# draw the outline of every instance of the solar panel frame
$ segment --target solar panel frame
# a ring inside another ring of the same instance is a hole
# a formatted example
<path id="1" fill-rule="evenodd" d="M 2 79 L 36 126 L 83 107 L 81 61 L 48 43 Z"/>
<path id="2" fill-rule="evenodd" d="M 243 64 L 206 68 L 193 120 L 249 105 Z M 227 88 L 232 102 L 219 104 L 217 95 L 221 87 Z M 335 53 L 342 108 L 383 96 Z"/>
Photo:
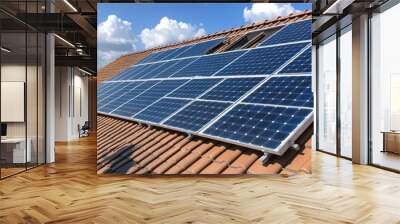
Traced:
<path id="1" fill-rule="evenodd" d="M 219 84 L 223 79 L 217 78 L 219 79 L 193 79 L 188 82 L 172 92 L 165 97 L 169 97 L 182 98 L 190 99 L 194 99 L 198 98 L 215 87 L 215 86 Z"/>
<path id="2" fill-rule="evenodd" d="M 215 47 L 224 41 L 225 38 L 217 38 L 219 39 L 215 39 L 198 43 L 193 45 L 191 48 L 186 51 L 181 53 L 179 56 L 180 58 L 189 57 L 195 56 L 202 55 L 206 54 L 209 50 Z M 192 52 L 192 51 L 196 51 L 197 52 Z M 206 49 L 203 48 L 206 47 Z"/>
<path id="3" fill-rule="evenodd" d="M 275 73 L 285 66 L 290 60 L 294 58 L 307 47 L 310 43 L 294 43 L 285 45 L 277 46 L 269 46 L 250 49 L 237 60 L 233 62 L 216 73 L 212 76 L 234 76 L 257 75 L 270 75 Z M 254 58 L 260 59 L 255 63 Z M 275 62 L 271 64 L 271 60 L 275 60 Z M 272 51 L 274 53 L 272 58 L 271 55 Z M 263 61 L 259 61 L 262 57 Z M 244 63 L 247 66 L 243 66 Z"/>
<path id="4" fill-rule="evenodd" d="M 101 107 L 98 107 L 100 112 L 107 113 L 111 114 L 112 112 L 125 103 L 141 94 L 141 93 L 146 91 L 148 89 L 159 83 L 161 81 L 145 81 L 147 82 L 143 82 L 137 86 L 135 88 L 128 91 L 124 94 L 112 100 L 103 106 Z M 106 107 L 109 109 L 101 111 L 102 107 L 104 109 Z M 126 97 L 130 97 L 127 100 Z M 109 107 L 112 106 L 111 108 Z"/>
<path id="5" fill-rule="evenodd" d="M 265 153 L 270 153 L 275 154 L 281 156 L 285 153 L 287 149 L 295 144 L 295 142 L 307 128 L 309 128 L 313 121 L 313 115 L 314 113 L 312 109 L 308 108 L 299 108 L 302 109 L 309 110 L 310 112 L 305 118 L 305 119 L 300 122 L 280 144 L 275 148 L 261 147 L 263 146 L 255 145 L 250 143 L 246 143 L 214 135 L 208 134 L 206 132 L 210 126 L 206 128 L 199 131 L 199 133 L 196 133 L 197 135 L 212 139 L 229 143 L 245 147 L 250 148 L 261 151 Z M 287 108 L 300 109 L 295 107 L 289 107 L 275 106 L 282 108 Z M 241 105 L 242 104 L 238 104 L 234 106 Z M 229 110 L 228 113 L 233 110 Z M 267 106 L 265 105 L 259 105 L 262 106 Z"/>
<path id="6" fill-rule="evenodd" d="M 303 76 L 274 76 L 272 77 L 262 85 L 260 86 L 248 96 L 241 102 L 254 104 L 275 105 L 287 106 L 304 107 L 312 108 L 314 104 L 313 103 L 312 82 L 311 75 L 307 75 Z"/>
<path id="7" fill-rule="evenodd" d="M 173 127 L 177 129 L 195 132 L 202 129 L 202 127 L 208 123 L 203 116 L 210 115 L 214 118 L 229 107 L 233 103 L 225 102 L 221 102 L 198 100 L 194 100 L 183 108 L 171 116 L 161 122 L 162 125 Z M 207 107 L 211 107 L 214 109 L 209 111 L 203 110 L 194 110 L 201 107 L 202 108 Z M 186 122 L 189 118 L 190 122 Z M 206 113 L 210 111 L 212 113 Z"/>
<path id="8" fill-rule="evenodd" d="M 278 74 L 283 75 L 289 75 L 307 73 L 311 73 L 312 71 L 312 57 L 311 46 L 305 50 L 289 63 L 278 72 Z"/>
<path id="9" fill-rule="evenodd" d="M 208 91 L 208 92 L 200 97 L 200 99 L 207 100 L 223 101 L 234 102 L 237 100 L 247 92 L 251 90 L 255 86 L 266 78 L 264 77 L 257 78 L 228 78 L 224 80 L 216 86 Z"/>
<path id="10" fill-rule="evenodd" d="M 156 76 L 154 77 L 157 78 L 168 78 L 172 76 L 187 66 L 198 60 L 198 57 L 194 57 L 192 58 L 187 58 L 176 60 L 176 63 L 175 63 L 167 68 L 165 69 Z"/>
<path id="11" fill-rule="evenodd" d="M 139 112 L 133 116 L 133 118 L 144 121 L 152 122 L 153 123 L 157 123 L 162 121 L 166 118 L 180 109 L 184 107 L 191 102 L 191 100 L 183 99 L 182 99 L 161 98 L 161 99 L 146 108 L 140 112 Z"/>
<path id="12" fill-rule="evenodd" d="M 200 57 L 195 61 L 189 65 L 173 74 L 171 77 L 182 77 L 205 76 L 212 76 L 216 73 L 230 64 L 234 61 L 246 54 L 247 50 L 242 50 L 238 51 L 235 51 L 220 53 L 209 55 L 205 55 Z M 217 60 L 219 64 L 215 65 L 215 63 Z"/>
<path id="13" fill-rule="evenodd" d="M 149 88 L 145 91 L 138 95 L 119 107 L 111 112 L 126 117 L 132 117 L 144 110 L 148 107 L 155 103 L 159 100 L 164 96 L 165 96 L 177 88 L 189 81 L 190 80 L 165 80 L 157 83 Z"/>
<path id="14" fill-rule="evenodd" d="M 265 46 L 281 44 L 285 44 L 294 42 L 298 42 L 311 40 L 311 32 L 296 32 L 294 37 L 293 35 L 293 31 L 292 30 L 300 27 L 300 29 L 309 28 L 310 31 L 311 31 L 311 19 L 306 19 L 308 20 L 304 20 L 298 21 L 288 24 L 259 44 L 258 43 L 258 47 Z M 309 36 L 303 36 L 306 35 L 309 34 Z M 283 40 L 284 41 L 279 41 L 279 40 Z M 309 25 L 309 27 L 306 26 Z"/>

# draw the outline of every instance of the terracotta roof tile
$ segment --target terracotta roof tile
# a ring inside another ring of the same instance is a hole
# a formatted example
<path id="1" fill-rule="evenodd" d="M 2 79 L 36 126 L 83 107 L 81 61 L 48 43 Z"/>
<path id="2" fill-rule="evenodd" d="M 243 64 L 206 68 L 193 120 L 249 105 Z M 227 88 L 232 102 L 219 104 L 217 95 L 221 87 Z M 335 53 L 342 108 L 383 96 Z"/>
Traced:
<path id="1" fill-rule="evenodd" d="M 200 158 L 201 158 L 201 156 L 211 148 L 213 147 L 213 144 L 212 143 L 208 143 L 206 144 L 202 144 L 194 149 L 185 157 L 178 161 L 173 167 L 168 170 L 165 174 L 179 174 L 182 172 Z"/>
<path id="2" fill-rule="evenodd" d="M 247 171 L 247 173 L 252 174 L 274 174 L 279 173 L 282 168 L 282 167 L 280 164 L 276 163 L 267 165 L 263 165 L 262 161 L 261 160 L 257 160 Z"/>
<path id="3" fill-rule="evenodd" d="M 225 150 L 225 147 L 221 146 L 215 146 L 209 150 L 204 154 L 195 162 L 182 173 L 185 174 L 198 174 L 207 166 L 219 155 Z"/>
<path id="4" fill-rule="evenodd" d="M 98 148 L 98 173 L 108 173 L 145 174 L 232 174 L 275 174 L 280 172 L 283 167 L 287 166 L 286 171 L 291 172 L 296 171 L 307 172 L 311 164 L 309 148 L 307 148 L 303 151 L 288 150 L 283 156 L 273 156 L 270 161 L 265 166 L 260 159 L 263 153 L 246 148 L 242 148 L 203 138 L 192 138 L 178 132 L 174 132 L 159 128 L 145 126 L 131 122 L 130 128 L 123 131 L 115 132 L 111 135 L 105 134 L 108 129 L 119 130 L 118 127 L 126 127 L 127 121 L 100 115 L 98 117 L 98 129 L 99 133 L 104 133 L 99 136 L 99 142 L 103 142 Z M 111 143 L 105 144 L 107 138 Z"/>

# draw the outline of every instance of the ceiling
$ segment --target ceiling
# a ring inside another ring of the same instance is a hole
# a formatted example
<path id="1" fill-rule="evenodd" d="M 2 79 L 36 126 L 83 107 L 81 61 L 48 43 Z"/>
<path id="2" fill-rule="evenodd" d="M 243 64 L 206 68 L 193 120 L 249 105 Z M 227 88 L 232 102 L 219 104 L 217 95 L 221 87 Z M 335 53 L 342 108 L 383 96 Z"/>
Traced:
<path id="1" fill-rule="evenodd" d="M 96 8 L 97 0 L 0 0 L 0 24 L 4 39 L 3 46 L 13 50 L 8 56 L 27 55 L 24 51 L 25 43 L 25 32 L 41 33 L 46 32 L 56 33 L 55 42 L 56 65 L 62 66 L 66 65 L 79 67 L 95 75 L 97 66 L 96 59 L 97 58 L 96 51 L 97 15 Z M 27 50 L 29 56 L 29 52 L 34 52 L 36 48 L 29 44 Z"/>

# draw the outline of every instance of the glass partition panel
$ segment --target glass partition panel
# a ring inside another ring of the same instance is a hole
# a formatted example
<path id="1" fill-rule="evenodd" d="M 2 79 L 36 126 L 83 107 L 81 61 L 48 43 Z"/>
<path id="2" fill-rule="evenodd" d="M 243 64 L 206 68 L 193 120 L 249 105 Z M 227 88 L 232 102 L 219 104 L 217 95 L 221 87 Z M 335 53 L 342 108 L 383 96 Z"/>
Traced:
<path id="1" fill-rule="evenodd" d="M 28 168 L 36 166 L 38 162 L 38 141 L 37 137 L 38 127 L 38 104 L 37 100 L 38 96 L 38 90 L 37 86 L 38 82 L 38 66 L 37 66 L 39 58 L 38 57 L 38 36 L 36 32 L 27 32 L 27 69 L 26 92 L 26 100 L 27 108 L 26 106 L 27 116 L 27 150 L 31 152 L 27 155 L 30 156 L 27 165 Z"/>
<path id="2" fill-rule="evenodd" d="M 2 32 L 1 37 L 2 54 L 1 61 L 1 122 L 2 126 L 1 153 L 2 178 L 22 171 L 26 170 L 26 162 L 31 162 L 31 154 L 30 145 L 27 141 L 26 109 L 26 92 L 27 88 L 26 84 L 27 70 L 27 50 L 26 46 L 27 40 L 26 32 Z"/>
<path id="3" fill-rule="evenodd" d="M 38 36 L 39 40 L 38 41 L 38 69 L 37 84 L 38 95 L 37 99 L 38 103 L 37 107 L 38 123 L 38 134 L 37 138 L 38 156 L 38 164 L 42 164 L 45 163 L 45 152 L 46 154 L 45 147 L 45 86 L 46 88 L 45 81 L 45 63 L 46 57 L 45 46 L 46 42 L 45 35 L 39 32 Z"/>
<path id="4" fill-rule="evenodd" d="M 332 36 L 332 37 L 321 43 L 318 48 L 318 106 L 318 149 L 327 152 L 336 154 L 336 54 L 336 36 Z"/>
<path id="5" fill-rule="evenodd" d="M 340 149 L 341 155 L 348 158 L 352 158 L 352 31 L 351 26 L 349 26 L 341 31 L 340 42 L 340 107 L 340 144 L 341 142 Z"/>

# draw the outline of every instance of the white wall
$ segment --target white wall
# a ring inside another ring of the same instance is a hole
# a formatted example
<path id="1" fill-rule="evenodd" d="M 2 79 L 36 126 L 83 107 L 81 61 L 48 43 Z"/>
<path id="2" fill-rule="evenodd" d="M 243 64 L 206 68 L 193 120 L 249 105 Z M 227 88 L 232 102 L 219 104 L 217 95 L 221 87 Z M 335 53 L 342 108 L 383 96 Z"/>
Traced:
<path id="1" fill-rule="evenodd" d="M 88 119 L 88 79 L 77 69 L 70 67 L 56 67 L 56 76 L 55 107 L 55 123 L 56 127 L 55 138 L 56 141 L 67 141 L 79 138 L 78 125 L 83 125 Z M 78 108 L 80 104 L 82 108 Z"/>

